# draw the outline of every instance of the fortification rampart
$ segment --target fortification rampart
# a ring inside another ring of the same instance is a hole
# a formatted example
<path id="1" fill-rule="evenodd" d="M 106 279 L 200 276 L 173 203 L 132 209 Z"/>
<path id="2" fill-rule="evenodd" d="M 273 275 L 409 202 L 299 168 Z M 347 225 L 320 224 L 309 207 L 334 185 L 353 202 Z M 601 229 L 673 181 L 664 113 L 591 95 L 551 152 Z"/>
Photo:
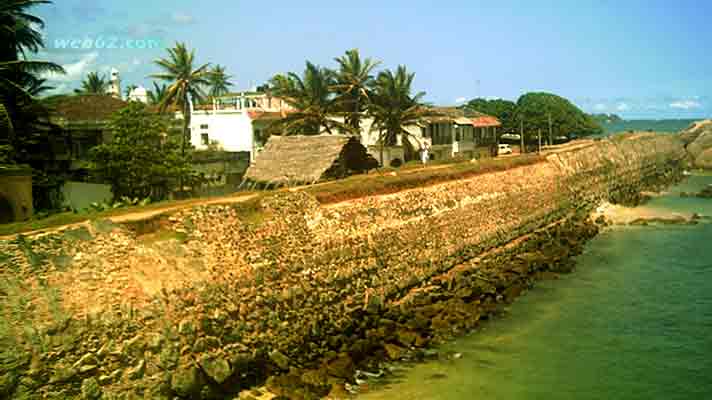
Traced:
<path id="1" fill-rule="evenodd" d="M 34 271 L 26 287 L 58 287 L 63 308 L 84 319 L 64 319 L 36 328 L 52 350 L 36 350 L 39 364 L 30 367 L 30 359 L 15 364 L 5 392 L 39 397 L 56 392 L 72 395 L 92 390 L 105 396 L 132 391 L 152 398 L 218 398 L 271 377 L 267 384 L 289 397 L 300 398 L 338 392 L 353 376 L 356 364 L 366 369 L 371 361 L 387 358 L 398 359 L 433 341 L 472 327 L 522 292 L 535 281 L 572 268 L 571 258 L 598 229 L 585 221 L 587 213 L 602 200 L 636 203 L 640 192 L 677 180 L 686 154 L 681 142 L 673 135 L 642 134 L 591 143 L 547 156 L 546 162 L 391 194 L 322 205 L 305 192 L 281 192 L 263 199 L 257 216 L 246 217 L 233 206 L 206 206 L 178 212 L 161 223 L 170 240 L 148 242 L 125 227 L 95 225 L 85 230 L 2 243 L 7 271 Z M 72 344 L 55 344 L 53 338 L 71 336 Z"/>

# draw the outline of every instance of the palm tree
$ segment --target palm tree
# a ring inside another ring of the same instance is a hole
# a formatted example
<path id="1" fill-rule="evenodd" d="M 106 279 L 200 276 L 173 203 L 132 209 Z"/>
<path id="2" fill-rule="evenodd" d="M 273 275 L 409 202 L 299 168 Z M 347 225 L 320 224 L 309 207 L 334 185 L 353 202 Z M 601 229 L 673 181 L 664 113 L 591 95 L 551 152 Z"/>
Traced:
<path id="1" fill-rule="evenodd" d="M 43 20 L 29 13 L 34 6 L 52 3 L 45 0 L 1 0 L 0 5 L 0 94 L 4 120 L 0 140 L 5 142 L 4 147 L 6 161 L 28 164 L 34 169 L 33 190 L 37 195 L 32 198 L 37 208 L 59 206 L 52 199 L 51 192 L 59 180 L 54 176 L 47 174 L 45 164 L 42 158 L 54 156 L 54 150 L 47 145 L 50 141 L 50 125 L 46 107 L 33 97 L 43 85 L 35 86 L 32 82 L 39 83 L 39 76 L 44 73 L 63 74 L 63 68 L 55 63 L 39 61 L 27 61 L 28 53 L 37 53 L 44 45 L 40 31 L 44 26 Z"/>
<path id="2" fill-rule="evenodd" d="M 210 91 L 209 95 L 213 97 L 223 96 L 229 92 L 229 87 L 233 85 L 229 80 L 233 77 L 225 73 L 225 67 L 220 65 L 216 65 L 212 70 L 210 75 L 208 79 L 210 83 Z"/>
<path id="3" fill-rule="evenodd" d="M 47 80 L 42 78 L 37 78 L 29 74 L 28 77 L 23 85 L 28 94 L 35 98 L 39 96 L 48 91 L 55 89 L 55 87 L 47 85 Z"/>
<path id="4" fill-rule="evenodd" d="M 75 89 L 75 93 L 80 94 L 106 94 L 110 83 L 104 75 L 100 75 L 96 72 L 90 72 L 87 76 L 81 83 L 81 89 Z"/>
<path id="5" fill-rule="evenodd" d="M 5 137 L 9 138 L 14 136 L 14 127 L 12 121 L 5 105 L 0 101 L 0 138 L 5 138 Z"/>
<path id="6" fill-rule="evenodd" d="M 148 97 L 151 104 L 160 104 L 162 100 L 165 96 L 167 91 L 167 85 L 163 84 L 159 86 L 156 82 L 153 82 L 154 89 L 149 91 L 148 92 Z"/>
<path id="7" fill-rule="evenodd" d="M 7 122 L 3 124 L 2 133 L 0 139 L 6 138 L 15 149 L 20 144 L 16 142 L 15 132 L 30 134 L 31 128 L 37 121 L 39 115 L 43 113 L 43 109 L 36 100 L 35 96 L 48 89 L 44 84 L 45 80 L 36 77 L 37 72 L 50 71 L 56 73 L 64 73 L 63 67 L 50 62 L 17 60 L 8 62 L 0 62 L 0 103 L 3 109 L 3 117 Z"/>
<path id="8" fill-rule="evenodd" d="M 271 79 L 270 84 L 274 95 L 281 98 L 297 111 L 290 113 L 284 118 L 277 121 L 272 125 L 283 128 L 285 134 L 301 134 L 312 135 L 319 134 L 322 128 L 331 135 L 335 129 L 351 131 L 351 127 L 343 123 L 334 120 L 329 117 L 336 109 L 336 103 L 331 91 L 336 81 L 334 72 L 308 62 L 302 77 L 291 72 L 286 75 L 277 75 Z"/>
<path id="9" fill-rule="evenodd" d="M 43 91 L 51 89 L 50 87 L 44 85 L 47 80 L 40 78 L 36 78 L 39 73 L 49 72 L 59 74 L 65 73 L 64 69 L 55 63 L 42 61 L 35 61 L 17 60 L 0 62 L 0 88 L 6 93 L 15 92 L 14 94 L 23 97 L 33 97 Z"/>
<path id="10" fill-rule="evenodd" d="M 355 130 L 360 133 L 360 122 L 362 114 L 366 110 L 369 100 L 369 95 L 375 81 L 371 71 L 381 63 L 368 58 L 361 60 L 358 49 L 353 49 L 345 52 L 344 56 L 334 59 L 341 66 L 337 72 L 336 83 L 333 88 L 337 95 L 337 100 L 342 111 L 345 112 L 345 122 Z"/>
<path id="11" fill-rule="evenodd" d="M 38 5 L 52 3 L 47 0 L 3 0 L 0 4 L 0 92 L 3 98 L 0 98 L 6 117 L 14 124 L 15 130 L 6 135 L 12 143 L 14 138 L 13 132 L 25 132 L 24 125 L 33 121 L 20 121 L 19 109 L 34 101 L 32 91 L 26 90 L 27 83 L 33 80 L 37 80 L 36 75 L 49 72 L 60 74 L 64 73 L 63 68 L 55 63 L 39 61 L 30 61 L 26 60 L 27 52 L 36 53 L 44 45 L 40 29 L 44 28 L 44 21 L 28 12 L 31 8 Z"/>
<path id="12" fill-rule="evenodd" d="M 132 91 L 138 88 L 138 87 L 139 86 L 131 84 L 133 85 L 128 85 L 125 89 L 125 97 L 128 101 L 129 96 L 131 95 Z"/>
<path id="13" fill-rule="evenodd" d="M 391 70 L 382 71 L 377 77 L 368 112 L 374 121 L 371 129 L 379 132 L 379 143 L 381 147 L 380 161 L 383 166 L 383 147 L 397 144 L 398 137 L 406 137 L 411 134 L 405 128 L 409 126 L 424 126 L 427 122 L 428 118 L 440 115 L 425 106 L 421 101 L 425 95 L 424 91 L 412 95 L 412 84 L 415 74 L 407 71 L 405 66 L 400 65 L 394 74 Z"/>
<path id="14" fill-rule="evenodd" d="M 35 54 L 43 45 L 42 35 L 37 29 L 44 29 L 44 21 L 36 16 L 29 14 L 29 9 L 35 6 L 43 4 L 50 4 L 52 1 L 44 0 L 4 0 L 0 6 L 0 61 L 14 61 L 26 56 L 25 50 Z"/>
<path id="15" fill-rule="evenodd" d="M 170 82 L 165 95 L 160 104 L 161 112 L 171 105 L 175 105 L 182 111 L 184 124 L 181 151 L 184 156 L 187 142 L 191 139 L 189 130 L 191 115 L 191 101 L 200 102 L 205 96 L 202 88 L 210 84 L 209 77 L 210 77 L 209 64 L 194 68 L 194 50 L 188 50 L 184 43 L 177 43 L 174 48 L 168 49 L 169 57 L 165 59 L 159 59 L 154 62 L 164 71 L 150 76 L 154 78 Z"/>

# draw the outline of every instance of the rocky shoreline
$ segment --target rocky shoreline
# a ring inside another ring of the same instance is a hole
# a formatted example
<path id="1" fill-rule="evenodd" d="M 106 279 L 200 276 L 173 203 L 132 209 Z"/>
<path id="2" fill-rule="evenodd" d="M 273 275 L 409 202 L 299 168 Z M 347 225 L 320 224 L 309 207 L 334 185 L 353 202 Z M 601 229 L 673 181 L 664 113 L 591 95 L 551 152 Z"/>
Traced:
<path id="1" fill-rule="evenodd" d="M 529 288 L 538 279 L 551 279 L 574 268 L 573 258 L 599 229 L 589 218 L 589 212 L 605 199 L 633 205 L 641 200 L 640 192 L 662 187 L 682 177 L 683 148 L 671 137 L 641 135 L 619 141 L 606 141 L 569 153 L 556 154 L 544 163 L 416 189 L 325 206 L 304 192 L 283 192 L 262 199 L 259 213 L 246 215 L 236 206 L 208 206 L 185 210 L 150 224 L 160 230 L 148 242 L 146 232 L 99 222 L 86 229 L 0 243 L 5 284 L 0 292 L 9 329 L 0 358 L 0 395 L 17 399 L 139 399 L 214 399 L 256 397 L 248 389 L 263 384 L 281 398 L 348 397 L 347 384 L 355 383 L 356 370 L 375 371 L 380 361 L 425 357 L 427 346 L 471 330 Z"/>

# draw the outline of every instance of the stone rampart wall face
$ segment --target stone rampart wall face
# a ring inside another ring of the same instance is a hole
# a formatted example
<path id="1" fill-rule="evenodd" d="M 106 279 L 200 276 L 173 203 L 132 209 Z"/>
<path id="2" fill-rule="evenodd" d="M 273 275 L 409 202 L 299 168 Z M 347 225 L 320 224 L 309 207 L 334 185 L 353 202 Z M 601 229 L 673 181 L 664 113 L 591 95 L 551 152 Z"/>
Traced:
<path id="1" fill-rule="evenodd" d="M 79 242 L 59 237 L 53 242 L 73 264 L 60 270 L 121 271 L 148 257 L 159 268 L 175 264 L 195 267 L 201 281 L 184 280 L 183 285 L 172 283 L 160 302 L 147 295 L 135 299 L 146 315 L 160 315 L 175 322 L 159 327 L 144 323 L 141 335 L 125 339 L 143 341 L 150 332 L 158 332 L 166 342 L 159 351 L 143 353 L 153 387 L 167 395 L 191 396 L 203 390 L 226 390 L 220 383 L 243 379 L 248 370 L 268 376 L 288 371 L 290 366 L 325 367 L 314 372 L 321 379 L 301 381 L 319 394 L 329 380 L 325 373 L 348 379 L 333 372 L 332 364 L 346 359 L 358 362 L 371 353 L 386 351 L 391 359 L 395 347 L 421 346 L 459 320 L 474 323 L 502 298 L 510 299 L 525 289 L 531 275 L 554 270 L 579 249 L 592 230 L 560 221 L 587 213 L 602 200 L 636 201 L 639 192 L 676 178 L 686 151 L 674 136 L 641 135 L 624 140 L 603 140 L 575 151 L 549 155 L 546 162 L 388 195 L 358 199 L 324 206 L 304 192 L 281 192 L 263 200 L 263 220 L 245 221 L 231 206 L 207 206 L 179 212 L 171 217 L 169 229 L 186 234 L 187 240 L 168 252 L 146 247 L 123 228 L 106 233 L 91 232 L 96 238 Z M 97 292 L 93 299 L 86 289 L 85 304 L 121 304 L 126 298 L 112 298 L 111 293 Z M 106 390 L 118 391 L 141 384 L 130 380 L 108 382 Z M 55 275 L 55 282 L 65 282 L 64 295 L 77 291 L 76 280 L 62 278 L 64 272 Z M 522 242 L 510 250 L 488 253 L 516 240 Z M 120 343 L 114 332 L 105 332 L 102 340 Z M 139 356 L 125 356 L 123 362 L 134 366 Z M 112 254 L 111 241 L 122 243 Z M 217 373 L 216 363 L 228 370 Z M 59 258 L 47 257 L 51 265 Z M 434 306 L 442 300 L 447 306 Z"/>

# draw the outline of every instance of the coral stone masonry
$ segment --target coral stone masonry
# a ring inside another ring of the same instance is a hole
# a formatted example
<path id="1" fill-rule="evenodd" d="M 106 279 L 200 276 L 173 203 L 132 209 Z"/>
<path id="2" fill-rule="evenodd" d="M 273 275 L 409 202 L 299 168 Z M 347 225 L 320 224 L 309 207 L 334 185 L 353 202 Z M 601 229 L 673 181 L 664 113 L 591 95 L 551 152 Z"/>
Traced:
<path id="1" fill-rule="evenodd" d="M 0 361 L 0 398 L 21 398 L 194 399 L 247 398 L 261 394 L 251 389 L 258 384 L 283 397 L 305 399 L 344 396 L 354 383 L 357 371 L 375 371 L 381 361 L 424 357 L 423 347 L 472 329 L 529 288 L 537 280 L 573 270 L 573 258 L 598 229 L 587 216 L 602 201 L 637 203 L 643 190 L 653 190 L 680 178 L 687 155 L 682 142 L 676 135 L 636 134 L 597 141 L 548 155 L 546 161 L 502 171 L 333 204 L 320 204 L 314 196 L 299 190 L 274 192 L 263 197 L 257 206 L 215 205 L 185 209 L 147 223 L 157 231 L 97 222 L 85 228 L 0 242 L 0 272 L 7 281 L 1 297 L 5 330 Z"/>

